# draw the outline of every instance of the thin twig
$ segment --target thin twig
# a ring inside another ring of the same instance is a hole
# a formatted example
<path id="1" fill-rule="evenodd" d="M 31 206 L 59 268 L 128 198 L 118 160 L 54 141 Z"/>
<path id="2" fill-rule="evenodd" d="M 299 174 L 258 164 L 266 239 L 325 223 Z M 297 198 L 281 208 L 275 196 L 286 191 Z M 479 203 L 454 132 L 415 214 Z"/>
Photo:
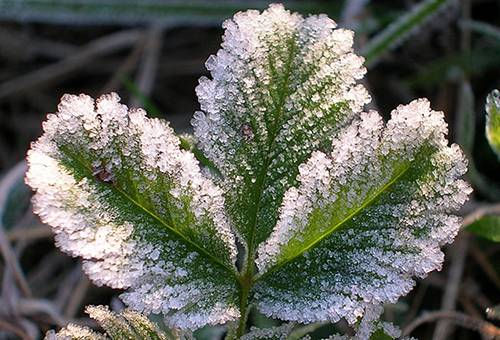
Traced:
<path id="1" fill-rule="evenodd" d="M 474 246 L 472 247 L 471 248 L 471 253 L 472 257 L 479 265 L 484 272 L 495 286 L 500 290 L 500 279 L 497 274 L 494 268 L 485 255 L 475 246 Z"/>
<path id="2" fill-rule="evenodd" d="M 2 53 L 12 57 L 19 59 L 19 57 L 29 58 L 33 56 L 41 56 L 58 59 L 67 57 L 72 54 L 78 49 L 76 46 L 66 43 L 45 39 L 39 36 L 28 35 L 18 30 L 10 29 L 4 27 L 0 29 L 0 43 Z"/>
<path id="3" fill-rule="evenodd" d="M 138 41 L 133 48 L 127 57 L 116 69 L 112 76 L 109 80 L 102 88 L 100 92 L 103 93 L 108 93 L 113 91 L 117 91 L 123 81 L 123 79 L 133 71 L 137 64 L 139 60 L 145 45 L 145 38 L 138 40 Z"/>
<path id="4" fill-rule="evenodd" d="M 421 282 L 412 301 L 410 308 L 406 314 L 405 319 L 404 325 L 408 324 L 414 319 L 418 312 L 422 303 L 429 286 L 429 285 L 426 281 L 422 281 L 424 282 Z"/>
<path id="5" fill-rule="evenodd" d="M 27 228 L 17 229 L 12 230 L 7 234 L 7 238 L 10 242 L 21 241 L 26 241 L 35 240 L 43 238 L 49 238 L 53 236 L 53 232 L 52 232 L 51 228 L 46 225 L 39 225 L 39 226 Z"/>
<path id="6" fill-rule="evenodd" d="M 53 322 L 59 326 L 65 326 L 68 322 L 60 313 L 57 309 L 50 301 L 42 299 L 20 299 L 17 307 L 19 312 L 23 315 L 28 316 L 36 314 L 45 314 L 49 316 Z"/>
<path id="7" fill-rule="evenodd" d="M 3 224 L 0 218 L 0 250 L 7 266 L 9 266 L 24 296 L 31 298 L 32 294 L 21 267 L 18 261 L 17 257 L 8 240 L 5 233 Z M 4 215 L 4 210 L 8 200 L 9 194 L 14 186 L 22 179 L 26 170 L 26 164 L 23 160 L 8 172 L 0 183 L 0 217 Z"/>
<path id="8" fill-rule="evenodd" d="M 151 94 L 154 84 L 161 52 L 163 31 L 165 27 L 161 26 L 155 25 L 149 30 L 143 51 L 143 56 L 142 61 L 139 67 L 139 71 L 136 80 L 136 84 L 141 94 L 148 97 Z M 136 107 L 140 105 L 140 99 L 134 96 L 131 102 L 131 106 Z"/>
<path id="9" fill-rule="evenodd" d="M 68 300 L 70 299 L 74 292 L 75 287 L 78 283 L 82 275 L 80 266 L 81 265 L 77 264 L 65 275 L 64 279 L 60 280 L 59 286 L 55 295 L 52 299 L 55 305 L 58 309 L 62 311 L 67 305 Z"/>
<path id="10" fill-rule="evenodd" d="M 442 301 L 441 308 L 444 311 L 451 311 L 455 310 L 457 298 L 463 273 L 465 261 L 467 253 L 469 239 L 465 233 L 464 235 L 460 235 L 451 248 L 452 251 L 447 281 Z M 446 320 L 440 320 L 438 323 L 434 332 L 433 340 L 443 340 L 447 338 L 452 329 L 451 323 Z"/>
<path id="11" fill-rule="evenodd" d="M 100 38 L 87 44 L 69 57 L 53 64 L 49 65 L 17 78 L 7 81 L 0 85 L 0 99 L 19 93 L 48 82 L 64 75 L 81 67 L 86 66 L 94 59 L 101 56 L 115 52 L 121 49 L 126 48 L 133 44 L 142 37 L 142 31 L 138 29 L 132 29 L 111 34 Z"/>
<path id="12" fill-rule="evenodd" d="M 471 212 L 464 217 L 462 224 L 462 229 L 463 229 L 477 220 L 484 216 L 491 215 L 496 215 L 500 214 L 500 203 L 493 203 L 495 204 L 490 204 L 480 205 L 477 207 Z"/>
<path id="13" fill-rule="evenodd" d="M 355 30 L 358 28 L 359 22 L 359 18 L 364 11 L 366 6 L 370 0 L 352 0 L 350 1 L 346 1 L 343 8 L 341 15 L 341 23 L 343 27 Z"/>
<path id="14" fill-rule="evenodd" d="M 68 318 L 74 317 L 78 312 L 80 308 L 88 290 L 91 285 L 89 280 L 83 272 L 79 281 L 69 301 L 68 302 L 64 311 L 64 316 Z"/>
<path id="15" fill-rule="evenodd" d="M 402 333 L 402 336 L 407 336 L 413 332 L 416 328 L 425 323 L 437 321 L 443 319 L 447 319 L 462 327 L 477 331 L 482 334 L 494 338 L 500 336 L 500 329 L 494 325 L 481 319 L 475 318 L 460 312 L 452 311 L 437 311 L 433 312 L 429 312 L 416 319 L 405 328 Z"/>
<path id="16" fill-rule="evenodd" d="M 15 334 L 21 338 L 22 339 L 27 339 L 29 338 L 27 334 L 20 328 L 16 325 L 14 325 L 6 321 L 5 319 L 1 318 L 0 319 L 0 330 L 4 330 L 11 333 Z"/>

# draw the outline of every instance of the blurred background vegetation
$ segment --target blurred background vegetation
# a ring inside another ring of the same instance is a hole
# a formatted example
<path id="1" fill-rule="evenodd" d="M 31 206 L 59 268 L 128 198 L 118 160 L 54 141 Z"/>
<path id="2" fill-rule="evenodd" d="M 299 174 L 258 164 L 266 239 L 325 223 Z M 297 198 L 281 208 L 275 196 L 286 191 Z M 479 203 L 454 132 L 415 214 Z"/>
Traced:
<path id="1" fill-rule="evenodd" d="M 131 107 L 144 106 L 152 115 L 167 119 L 179 133 L 190 132 L 190 116 L 199 108 L 194 90 L 199 76 L 208 75 L 203 63 L 209 56 L 217 51 L 221 42 L 221 22 L 239 10 L 267 8 L 268 1 L 178 0 L 0 0 L 0 251 L 0 339 L 39 338 L 49 329 L 65 325 L 69 321 L 94 325 L 82 311 L 86 304 L 108 304 L 117 311 L 123 307 L 117 296 L 120 292 L 93 286 L 82 273 L 78 261 L 60 253 L 54 246 L 50 230 L 32 214 L 29 202 L 30 191 L 22 184 L 25 165 L 22 161 L 31 142 L 41 135 L 41 124 L 48 112 L 53 112 L 63 93 L 86 93 L 95 96 L 115 90 Z M 368 74 L 365 84 L 374 98 L 368 109 L 377 109 L 387 118 L 394 107 L 418 97 L 429 97 L 434 109 L 444 111 L 450 130 L 450 138 L 461 145 L 471 161 L 468 179 L 475 189 L 474 197 L 462 212 L 468 225 L 483 215 L 500 215 L 500 162 L 485 141 L 485 96 L 500 85 L 500 0 L 313 0 L 309 1 L 284 1 L 286 8 L 304 13 L 326 13 L 340 25 L 356 31 L 356 50 L 366 57 Z M 447 259 L 443 270 L 420 282 L 412 292 L 395 305 L 387 306 L 384 318 L 408 330 L 414 321 L 429 321 L 415 329 L 411 334 L 422 339 L 480 339 L 482 327 L 494 327 L 496 320 L 487 316 L 486 310 L 500 303 L 500 244 L 462 231 L 453 246 L 447 247 Z M 216 327 L 195 334 L 200 339 L 217 339 L 225 330 Z M 260 328 L 278 324 L 253 312 L 252 323 Z M 332 326 L 315 325 L 314 339 L 331 334 Z M 423 320 L 429 311 L 456 313 Z M 349 332 L 345 324 L 339 323 L 336 328 Z M 498 216 L 494 217 L 493 225 L 498 228 Z"/>

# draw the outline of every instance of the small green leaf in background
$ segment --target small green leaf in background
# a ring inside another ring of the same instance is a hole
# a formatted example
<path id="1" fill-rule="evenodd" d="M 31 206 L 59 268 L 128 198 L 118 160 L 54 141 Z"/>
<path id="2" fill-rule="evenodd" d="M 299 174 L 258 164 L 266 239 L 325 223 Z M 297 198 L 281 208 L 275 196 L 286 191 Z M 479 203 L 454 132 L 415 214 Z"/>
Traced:
<path id="1" fill-rule="evenodd" d="M 486 120 L 486 136 L 489 143 L 491 147 L 500 160 L 500 92 L 495 89 L 487 96 L 485 108 L 487 113 Z"/>
<path id="2" fill-rule="evenodd" d="M 468 231 L 485 238 L 495 242 L 500 242 L 500 216 L 484 216 L 473 223 L 467 227 Z"/>

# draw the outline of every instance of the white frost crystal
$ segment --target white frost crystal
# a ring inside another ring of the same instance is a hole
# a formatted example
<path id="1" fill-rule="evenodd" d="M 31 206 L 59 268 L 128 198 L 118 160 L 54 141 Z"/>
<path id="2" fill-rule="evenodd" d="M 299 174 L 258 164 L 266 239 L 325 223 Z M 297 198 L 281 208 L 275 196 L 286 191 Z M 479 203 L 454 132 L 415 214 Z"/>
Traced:
<path id="1" fill-rule="evenodd" d="M 128 111 L 115 93 L 101 97 L 96 104 L 89 96 L 64 96 L 56 114 L 50 114 L 44 125 L 44 134 L 32 147 L 28 154 L 27 182 L 36 192 L 33 199 L 34 209 L 44 221 L 54 227 L 56 243 L 62 250 L 84 259 L 84 270 L 95 283 L 129 290 L 121 296 L 125 302 L 134 309 L 145 312 L 165 313 L 168 323 L 180 328 L 197 328 L 207 323 L 222 323 L 239 317 L 239 311 L 234 304 L 236 289 L 234 280 L 236 249 L 233 234 L 223 208 L 224 202 L 221 189 L 201 174 L 198 163 L 192 154 L 179 148 L 179 141 L 168 124 L 156 119 L 148 119 L 142 110 Z M 218 263 L 207 262 L 207 258 L 217 259 Z"/>
<path id="2" fill-rule="evenodd" d="M 394 302 L 413 287 L 413 276 L 423 277 L 432 270 L 440 269 L 443 258 L 440 246 L 453 240 L 460 227 L 461 219 L 453 214 L 467 199 L 471 189 L 460 177 L 466 172 L 466 159 L 457 145 L 447 146 L 446 129 L 443 114 L 431 110 L 427 100 L 419 99 L 393 110 L 391 118 L 384 128 L 381 117 L 375 112 L 364 113 L 332 141 L 332 153 L 315 152 L 307 162 L 300 166 L 299 186 L 286 191 L 277 225 L 268 240 L 259 247 L 257 262 L 261 277 L 257 287 L 256 301 L 263 314 L 281 319 L 308 323 L 325 320 L 336 321 L 344 317 L 351 323 L 361 316 L 368 306 L 386 302 Z"/>

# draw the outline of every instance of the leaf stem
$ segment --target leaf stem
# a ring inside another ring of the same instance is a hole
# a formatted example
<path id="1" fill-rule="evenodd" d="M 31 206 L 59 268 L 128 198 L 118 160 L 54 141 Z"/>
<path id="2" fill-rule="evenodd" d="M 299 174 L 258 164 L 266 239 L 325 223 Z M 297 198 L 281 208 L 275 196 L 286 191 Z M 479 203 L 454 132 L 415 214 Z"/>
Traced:
<path id="1" fill-rule="evenodd" d="M 239 338 L 245 333 L 246 329 L 246 323 L 248 318 L 249 310 L 249 305 L 248 301 L 249 299 L 250 291 L 253 285 L 253 266 L 248 266 L 244 274 L 240 278 L 240 284 L 241 288 L 240 293 L 240 310 L 241 314 L 236 334 L 237 338 Z M 249 258 L 254 256 L 249 255 Z"/>

